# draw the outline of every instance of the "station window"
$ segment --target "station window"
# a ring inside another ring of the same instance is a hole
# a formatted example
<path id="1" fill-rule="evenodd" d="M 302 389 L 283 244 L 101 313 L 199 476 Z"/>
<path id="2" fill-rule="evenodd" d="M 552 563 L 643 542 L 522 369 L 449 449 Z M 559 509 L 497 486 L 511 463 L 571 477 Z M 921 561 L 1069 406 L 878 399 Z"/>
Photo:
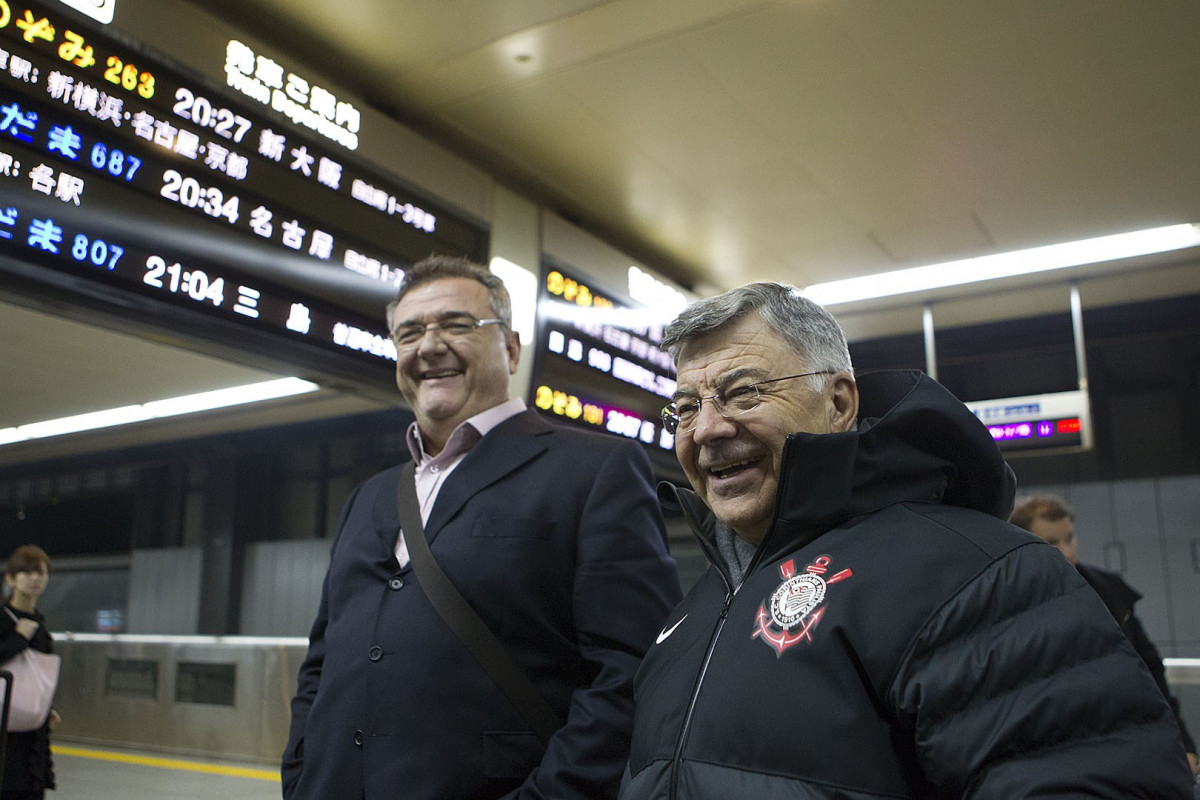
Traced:
<path id="1" fill-rule="evenodd" d="M 158 662 L 154 660 L 132 659 L 109 659 L 105 687 L 106 697 L 123 699 L 156 700 L 158 693 L 158 681 L 159 677 Z"/>
<path id="2" fill-rule="evenodd" d="M 175 697 L 176 702 L 228 706 L 235 706 L 236 672 L 236 665 L 231 663 L 213 663 L 179 662 L 177 666 L 177 677 Z"/>

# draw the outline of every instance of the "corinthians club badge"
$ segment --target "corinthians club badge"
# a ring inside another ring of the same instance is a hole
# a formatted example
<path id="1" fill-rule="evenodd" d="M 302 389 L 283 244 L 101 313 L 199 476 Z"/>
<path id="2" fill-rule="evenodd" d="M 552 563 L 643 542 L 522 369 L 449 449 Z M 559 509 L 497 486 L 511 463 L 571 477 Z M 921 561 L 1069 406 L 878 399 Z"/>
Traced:
<path id="1" fill-rule="evenodd" d="M 794 560 L 789 560 L 779 566 L 783 581 L 772 594 L 767 602 L 760 605 L 752 638 L 759 638 L 775 650 L 777 657 L 802 640 L 812 641 L 812 633 L 826 610 L 821 606 L 825 599 L 828 586 L 852 576 L 852 570 L 847 568 L 827 578 L 822 577 L 828 572 L 831 559 L 828 555 L 821 555 L 805 568 L 804 573 L 796 574 Z"/>

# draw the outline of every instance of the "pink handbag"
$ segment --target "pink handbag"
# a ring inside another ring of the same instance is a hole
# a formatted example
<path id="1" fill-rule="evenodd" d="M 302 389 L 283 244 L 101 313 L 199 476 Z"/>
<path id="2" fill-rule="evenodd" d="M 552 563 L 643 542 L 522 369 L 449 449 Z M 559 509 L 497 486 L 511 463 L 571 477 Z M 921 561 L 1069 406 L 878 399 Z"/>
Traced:
<path id="1" fill-rule="evenodd" d="M 38 729 L 45 723 L 49 715 L 59 676 L 61 661 L 60 656 L 26 648 L 12 658 L 0 665 L 0 669 L 12 673 L 12 689 L 6 729 L 11 732 L 26 732 Z M 16 620 L 15 616 L 6 608 L 6 612 Z"/>

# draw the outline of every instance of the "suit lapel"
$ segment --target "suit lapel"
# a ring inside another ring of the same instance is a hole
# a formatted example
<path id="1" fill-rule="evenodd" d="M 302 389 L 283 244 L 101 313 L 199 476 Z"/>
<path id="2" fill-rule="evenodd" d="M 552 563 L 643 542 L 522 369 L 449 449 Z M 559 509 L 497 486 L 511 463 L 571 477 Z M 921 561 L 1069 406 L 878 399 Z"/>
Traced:
<path id="1" fill-rule="evenodd" d="M 394 553 L 400 527 L 397 505 L 397 482 L 403 465 L 389 469 L 380 479 L 382 483 L 375 495 L 372 511 L 372 522 L 384 548 L 379 554 L 379 563 L 386 569 L 395 571 L 399 566 Z"/>
<path id="2" fill-rule="evenodd" d="M 471 497 L 536 458 L 548 448 L 547 436 L 553 435 L 554 428 L 532 410 L 527 410 L 505 421 L 483 437 L 464 459 L 442 486 L 425 529 L 427 541 L 432 542 L 442 527 L 453 518 Z"/>

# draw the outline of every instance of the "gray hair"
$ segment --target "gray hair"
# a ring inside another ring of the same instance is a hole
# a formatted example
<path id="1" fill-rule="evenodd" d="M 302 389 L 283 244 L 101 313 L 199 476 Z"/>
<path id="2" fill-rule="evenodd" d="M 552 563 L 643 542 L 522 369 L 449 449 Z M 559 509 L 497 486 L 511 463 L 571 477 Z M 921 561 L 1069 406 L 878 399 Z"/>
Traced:
<path id="1" fill-rule="evenodd" d="M 681 350 L 689 342 L 726 326 L 757 310 L 763 321 L 789 344 L 811 370 L 845 371 L 853 375 L 853 369 L 844 332 L 830 313 L 789 285 L 772 282 L 754 282 L 728 291 L 720 295 L 694 302 L 665 328 L 661 346 L 677 364 Z M 821 390 L 828 376 L 814 375 L 810 380 L 814 389 Z"/>
<path id="2" fill-rule="evenodd" d="M 386 311 L 389 330 L 393 327 L 395 309 L 407 293 L 418 286 L 449 278 L 466 278 L 476 280 L 488 290 L 490 308 L 495 317 L 503 321 L 504 326 L 511 331 L 511 300 L 503 281 L 486 267 L 465 258 L 440 255 L 432 255 L 413 265 L 407 270 L 398 288 L 397 295 L 388 305 Z"/>

